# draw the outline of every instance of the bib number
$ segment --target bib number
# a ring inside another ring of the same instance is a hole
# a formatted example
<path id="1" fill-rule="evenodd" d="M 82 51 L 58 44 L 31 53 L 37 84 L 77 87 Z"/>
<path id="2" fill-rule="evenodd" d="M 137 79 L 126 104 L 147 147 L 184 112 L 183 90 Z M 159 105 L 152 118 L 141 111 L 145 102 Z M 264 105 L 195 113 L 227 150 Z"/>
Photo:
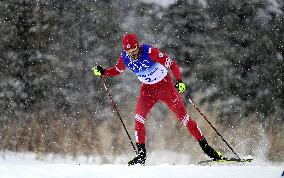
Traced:
<path id="1" fill-rule="evenodd" d="M 165 67 L 162 65 L 158 63 L 155 64 L 155 65 L 146 71 L 143 71 L 143 73 L 137 73 L 138 79 L 143 83 L 148 84 L 152 84 L 156 83 L 160 81 L 167 75 L 167 71 Z"/>

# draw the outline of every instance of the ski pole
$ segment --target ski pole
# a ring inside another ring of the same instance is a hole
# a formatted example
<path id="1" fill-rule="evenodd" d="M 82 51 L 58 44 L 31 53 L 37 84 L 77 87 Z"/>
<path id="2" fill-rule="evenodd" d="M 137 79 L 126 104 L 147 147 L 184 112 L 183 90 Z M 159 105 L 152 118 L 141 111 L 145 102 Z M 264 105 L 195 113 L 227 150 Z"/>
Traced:
<path id="1" fill-rule="evenodd" d="M 203 117 L 215 131 L 221 138 L 226 144 L 230 149 L 237 157 L 237 158 L 241 160 L 241 159 L 238 155 L 223 137 L 211 123 L 201 111 L 197 107 L 187 94 L 185 94 L 186 97 L 189 101 L 196 109 Z"/>
<path id="2" fill-rule="evenodd" d="M 116 106 L 116 105 L 109 91 L 109 90 L 106 85 L 102 76 L 100 77 L 106 91 L 107 92 L 109 97 L 116 112 L 121 122 L 126 133 L 133 148 L 136 154 L 138 154 L 136 148 L 133 143 L 128 131 L 127 130 L 125 125 L 119 112 L 117 107 Z"/>

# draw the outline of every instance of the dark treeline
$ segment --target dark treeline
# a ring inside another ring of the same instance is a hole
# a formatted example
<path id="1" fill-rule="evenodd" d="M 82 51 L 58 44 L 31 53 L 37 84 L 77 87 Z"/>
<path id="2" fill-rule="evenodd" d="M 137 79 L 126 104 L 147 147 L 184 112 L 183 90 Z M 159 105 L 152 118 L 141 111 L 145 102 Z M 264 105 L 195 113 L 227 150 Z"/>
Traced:
<path id="1" fill-rule="evenodd" d="M 87 119 L 88 130 L 96 130 L 89 124 L 101 124 L 104 120 L 113 116 L 111 106 L 98 78 L 94 78 L 91 71 L 92 67 L 98 65 L 109 67 L 115 64 L 122 49 L 121 44 L 121 37 L 125 32 L 137 33 L 141 41 L 155 46 L 167 53 L 181 66 L 185 83 L 189 86 L 187 91 L 193 98 L 198 97 L 199 105 L 206 106 L 208 113 L 218 107 L 217 123 L 227 126 L 246 120 L 248 126 L 252 121 L 252 116 L 269 132 L 277 133 L 276 139 L 281 138 L 284 118 L 283 60 L 284 52 L 284 2 L 280 0 L 252 0 L 248 2 L 240 0 L 218 0 L 202 1 L 194 0 L 182 1 L 178 0 L 172 5 L 164 7 L 154 3 L 110 0 L 101 1 L 81 0 L 1 0 L 0 5 L 0 127 L 0 141 L 2 149 L 15 150 L 22 150 L 20 145 L 30 143 L 32 138 L 19 132 L 11 135 L 10 140 L 18 143 L 8 143 L 7 132 L 11 126 L 30 129 L 30 124 L 38 120 L 36 126 L 49 128 L 48 124 L 59 123 L 43 133 L 52 132 L 57 129 L 72 128 L 69 134 L 76 135 L 78 128 L 75 122 L 82 124 L 82 118 Z M 121 110 L 133 110 L 135 98 L 139 84 L 133 75 L 126 72 L 122 76 L 106 80 Z M 39 142 L 34 142 L 35 146 L 24 147 L 23 150 L 34 151 Z M 61 151 L 54 146 L 49 149 L 41 149 L 41 151 Z M 92 144 L 93 135 L 87 143 Z M 67 149 L 74 152 L 75 149 Z"/>

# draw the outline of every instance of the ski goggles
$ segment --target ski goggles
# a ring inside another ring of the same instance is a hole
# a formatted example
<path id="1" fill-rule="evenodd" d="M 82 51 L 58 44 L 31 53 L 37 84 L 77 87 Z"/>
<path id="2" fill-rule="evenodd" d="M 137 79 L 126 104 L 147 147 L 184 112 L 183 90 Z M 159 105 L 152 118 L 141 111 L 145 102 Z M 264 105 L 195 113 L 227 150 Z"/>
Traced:
<path id="1" fill-rule="evenodd" d="M 127 53 L 131 53 L 135 52 L 138 48 L 138 47 L 137 43 L 134 48 L 127 50 Z"/>

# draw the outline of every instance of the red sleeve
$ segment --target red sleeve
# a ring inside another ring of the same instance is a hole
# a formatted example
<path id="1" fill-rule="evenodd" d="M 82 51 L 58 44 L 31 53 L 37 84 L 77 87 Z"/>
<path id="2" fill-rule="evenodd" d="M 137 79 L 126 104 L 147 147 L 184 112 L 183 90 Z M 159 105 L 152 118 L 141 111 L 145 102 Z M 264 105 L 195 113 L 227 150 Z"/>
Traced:
<path id="1" fill-rule="evenodd" d="M 181 75 L 180 69 L 177 63 L 170 59 L 166 53 L 163 53 L 159 50 L 157 48 L 151 47 L 149 50 L 149 55 L 152 60 L 156 62 L 158 62 L 163 65 L 167 68 L 170 68 L 173 74 L 176 79 L 177 80 L 181 80 L 182 76 Z"/>
<path id="2" fill-rule="evenodd" d="M 123 61 L 122 56 L 120 56 L 116 65 L 110 68 L 105 69 L 104 74 L 102 75 L 109 76 L 115 76 L 120 74 L 125 70 L 125 66 Z"/>

